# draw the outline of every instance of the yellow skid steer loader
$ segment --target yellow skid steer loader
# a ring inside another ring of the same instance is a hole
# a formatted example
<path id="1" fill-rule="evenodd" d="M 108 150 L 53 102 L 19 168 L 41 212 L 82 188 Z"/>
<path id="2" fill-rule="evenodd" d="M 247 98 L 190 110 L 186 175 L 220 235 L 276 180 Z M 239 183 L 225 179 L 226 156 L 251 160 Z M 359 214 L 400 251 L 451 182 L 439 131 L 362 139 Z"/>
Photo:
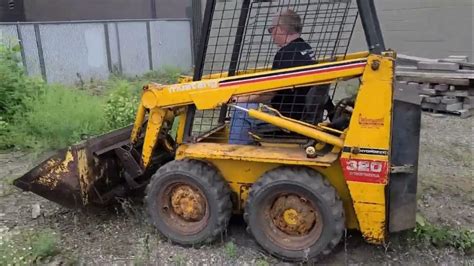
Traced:
<path id="1" fill-rule="evenodd" d="M 415 224 L 417 172 L 421 108 L 417 101 L 400 97 L 394 87 L 394 70 L 396 53 L 385 48 L 373 0 L 281 0 L 277 1 L 247 0 L 218 1 L 209 0 L 206 7 L 201 42 L 195 60 L 194 77 L 183 77 L 177 85 L 145 84 L 133 125 L 64 149 L 15 181 L 16 186 L 72 208 L 101 207 L 136 191 L 144 191 L 147 212 L 156 228 L 174 243 L 191 246 L 211 242 L 224 233 L 232 214 L 242 215 L 252 236 L 269 253 L 287 261 L 302 261 L 328 254 L 340 241 L 345 229 L 359 230 L 367 242 L 375 244 L 386 243 L 389 233 L 413 228 Z M 360 19 L 369 51 L 347 53 L 356 23 Z M 357 95 L 336 100 L 337 82 L 351 80 L 358 84 Z M 284 52 L 289 52 L 292 56 L 305 58 L 305 62 L 291 63 L 282 68 Z M 176 133 L 172 130 L 174 121 L 178 123 Z M 282 31 L 286 39 L 279 38 Z"/>

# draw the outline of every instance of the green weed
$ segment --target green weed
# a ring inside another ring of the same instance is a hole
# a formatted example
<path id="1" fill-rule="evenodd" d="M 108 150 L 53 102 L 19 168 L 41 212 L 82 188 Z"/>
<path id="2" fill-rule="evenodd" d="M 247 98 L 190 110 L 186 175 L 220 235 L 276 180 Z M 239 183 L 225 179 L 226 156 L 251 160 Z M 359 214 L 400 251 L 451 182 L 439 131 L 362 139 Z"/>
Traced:
<path id="1" fill-rule="evenodd" d="M 255 263 L 256 266 L 267 266 L 271 265 L 267 262 L 267 260 L 260 258 L 262 259 L 258 259 Z"/>
<path id="2" fill-rule="evenodd" d="M 49 257 L 54 256 L 59 253 L 58 245 L 59 241 L 59 238 L 55 232 L 50 230 L 46 230 L 36 231 L 32 229 L 21 232 L 6 232 L 5 228 L 0 228 L 0 265 L 27 265 L 36 264 Z"/>
<path id="3" fill-rule="evenodd" d="M 237 257 L 237 247 L 234 242 L 228 242 L 227 244 L 226 242 L 224 249 L 227 256 L 232 259 Z"/>
<path id="4" fill-rule="evenodd" d="M 179 254 L 177 256 L 176 254 L 173 258 L 174 265 L 178 266 L 182 266 L 186 265 L 186 259 L 183 255 Z"/>
<path id="5" fill-rule="evenodd" d="M 470 230 L 465 230 L 455 229 L 448 227 L 439 227 L 431 224 L 427 222 L 419 215 L 417 215 L 417 224 L 414 230 L 414 237 L 417 241 L 430 244 L 436 247 L 452 247 L 457 249 L 463 252 L 470 252 L 474 247 L 474 231 Z"/>
<path id="6" fill-rule="evenodd" d="M 8 196 L 14 193 L 15 192 L 15 188 L 13 186 L 13 181 L 16 179 L 12 177 L 3 177 L 5 178 L 0 178 L 0 197 L 3 197 Z"/>
<path id="7" fill-rule="evenodd" d="M 149 243 L 150 235 L 146 233 L 145 237 L 141 238 L 139 242 L 138 248 L 136 252 L 137 254 L 134 259 L 134 265 L 147 265 L 149 262 L 151 252 Z"/>

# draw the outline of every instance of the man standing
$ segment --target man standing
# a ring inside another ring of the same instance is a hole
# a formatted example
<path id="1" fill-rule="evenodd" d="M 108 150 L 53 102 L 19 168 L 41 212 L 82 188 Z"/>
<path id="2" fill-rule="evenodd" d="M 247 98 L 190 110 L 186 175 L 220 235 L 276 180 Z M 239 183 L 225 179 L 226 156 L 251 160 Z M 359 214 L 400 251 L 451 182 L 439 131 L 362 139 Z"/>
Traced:
<path id="1" fill-rule="evenodd" d="M 303 25 L 300 16 L 295 12 L 291 10 L 287 10 L 280 13 L 277 17 L 273 18 L 272 25 L 268 30 L 272 37 L 273 42 L 280 48 L 274 58 L 272 70 L 276 70 L 288 68 L 308 65 L 316 63 L 312 47 L 305 41 L 301 37 Z M 239 105 L 246 108 L 257 108 L 259 103 L 270 103 L 272 107 L 280 111 L 284 116 L 299 120 L 303 119 L 304 110 L 306 102 L 306 97 L 311 87 L 283 90 L 276 92 L 240 97 L 233 99 Z M 229 143 L 234 144 L 249 144 L 253 142 L 248 134 L 249 129 L 253 127 L 256 121 L 248 117 L 245 111 L 236 110 L 232 117 Z"/>

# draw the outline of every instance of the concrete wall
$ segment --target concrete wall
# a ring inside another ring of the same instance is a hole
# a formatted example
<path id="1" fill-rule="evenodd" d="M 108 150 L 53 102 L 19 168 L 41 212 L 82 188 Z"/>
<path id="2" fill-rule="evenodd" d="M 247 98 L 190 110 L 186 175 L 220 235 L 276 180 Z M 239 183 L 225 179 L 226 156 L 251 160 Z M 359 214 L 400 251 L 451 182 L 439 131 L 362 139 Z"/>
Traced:
<path id="1" fill-rule="evenodd" d="M 151 18 L 152 16 L 150 0 L 69 0 L 24 0 L 25 14 L 27 21 L 56 21 L 79 20 L 134 19 Z"/>
<path id="2" fill-rule="evenodd" d="M 451 55 L 465 55 L 469 56 L 471 61 L 474 61 L 473 45 L 474 41 L 473 33 L 474 29 L 474 0 L 375 0 L 381 24 L 385 39 L 386 46 L 395 50 L 400 53 L 431 58 L 445 57 Z M 365 48 L 365 40 L 359 24 L 356 30 L 353 41 L 352 50 Z"/>
<path id="3" fill-rule="evenodd" d="M 192 66 L 193 59 L 192 48 L 191 24 L 189 20 L 153 20 L 141 21 L 111 21 L 71 23 L 38 23 L 0 24 L 0 41 L 14 44 L 21 40 L 23 50 L 21 55 L 28 74 L 34 76 L 42 76 L 46 81 L 54 83 L 73 84 L 81 80 L 86 81 L 93 79 L 102 80 L 108 78 L 111 72 L 117 71 L 129 76 L 140 75 L 152 70 L 157 70 L 166 66 L 176 66 L 187 72 Z"/>
<path id="4" fill-rule="evenodd" d="M 82 20 L 96 20 L 119 19 L 140 19 L 163 18 L 190 18 L 191 0 L 97 0 L 21 0 L 24 1 L 26 21 L 59 21 Z"/>
<path id="5" fill-rule="evenodd" d="M 191 18 L 191 14 L 192 0 L 156 0 L 156 10 L 158 18 Z"/>

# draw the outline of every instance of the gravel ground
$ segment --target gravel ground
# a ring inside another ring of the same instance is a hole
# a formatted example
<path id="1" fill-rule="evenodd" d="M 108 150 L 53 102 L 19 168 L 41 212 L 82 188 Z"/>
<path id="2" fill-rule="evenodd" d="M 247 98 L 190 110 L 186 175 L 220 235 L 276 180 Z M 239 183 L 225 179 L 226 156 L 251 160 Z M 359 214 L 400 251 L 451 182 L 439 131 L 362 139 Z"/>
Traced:
<path id="1" fill-rule="evenodd" d="M 254 265 L 283 264 L 262 251 L 245 231 L 245 225 L 240 217 L 234 217 L 226 235 L 216 244 L 199 248 L 184 248 L 171 244 L 159 235 L 146 221 L 140 205 L 124 201 L 122 207 L 97 213 L 87 213 L 69 210 L 30 193 L 21 192 L 10 186 L 8 181 L 23 174 L 39 160 L 36 156 L 15 152 L 0 154 L 0 226 L 11 232 L 25 230 L 31 228 L 35 230 L 52 229 L 60 235 L 61 253 L 50 260 L 52 264 L 76 262 L 88 264 L 108 264 L 123 265 L 127 264 L 222 265 Z M 474 229 L 473 219 L 474 209 L 473 186 L 474 118 L 462 119 L 455 117 L 423 114 L 419 180 L 419 212 L 430 222 L 437 225 L 445 225 L 455 228 Z M 385 247 L 365 244 L 358 232 L 348 232 L 345 238 L 332 254 L 322 259 L 319 263 L 328 265 L 353 264 L 442 264 L 456 265 L 463 264 L 474 264 L 473 254 L 464 254 L 451 248 L 436 248 L 423 244 L 410 242 L 405 234 L 393 235 Z M 41 207 L 41 216 L 32 220 L 32 205 L 38 203 Z"/>

